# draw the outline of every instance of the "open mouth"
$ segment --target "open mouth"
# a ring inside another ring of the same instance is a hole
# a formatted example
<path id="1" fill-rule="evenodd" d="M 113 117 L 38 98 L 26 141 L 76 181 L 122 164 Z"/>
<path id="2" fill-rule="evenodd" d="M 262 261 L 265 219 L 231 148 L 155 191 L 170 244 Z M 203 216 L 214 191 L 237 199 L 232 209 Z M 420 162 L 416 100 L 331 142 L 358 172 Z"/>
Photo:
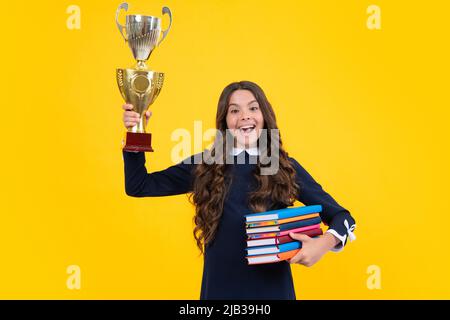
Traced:
<path id="1" fill-rule="evenodd" d="M 239 128 L 239 131 L 242 133 L 246 134 L 250 133 L 254 131 L 256 127 L 255 125 L 249 125 L 247 126 L 243 126 Z"/>

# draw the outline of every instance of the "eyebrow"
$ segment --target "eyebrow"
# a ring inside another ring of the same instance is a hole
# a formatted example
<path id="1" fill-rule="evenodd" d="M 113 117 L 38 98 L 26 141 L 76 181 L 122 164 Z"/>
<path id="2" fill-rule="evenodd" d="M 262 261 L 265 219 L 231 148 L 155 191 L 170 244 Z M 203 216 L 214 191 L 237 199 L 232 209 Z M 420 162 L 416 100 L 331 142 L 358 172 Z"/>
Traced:
<path id="1" fill-rule="evenodd" d="M 231 107 L 229 106 L 235 106 L 239 107 L 239 105 L 235 103 L 232 103 L 227 106 Z M 257 100 L 253 100 L 251 101 L 246 105 L 249 105 L 255 102 L 257 102 Z"/>

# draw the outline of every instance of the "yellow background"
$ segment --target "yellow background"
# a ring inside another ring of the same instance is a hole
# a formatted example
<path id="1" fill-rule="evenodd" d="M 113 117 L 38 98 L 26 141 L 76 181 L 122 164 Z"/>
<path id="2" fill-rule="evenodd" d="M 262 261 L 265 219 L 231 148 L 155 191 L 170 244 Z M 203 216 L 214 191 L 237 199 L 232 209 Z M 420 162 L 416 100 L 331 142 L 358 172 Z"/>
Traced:
<path id="1" fill-rule="evenodd" d="M 172 28 L 163 44 L 153 54 L 149 62 L 151 69 L 167 73 L 164 88 L 152 108 L 153 115 L 148 128 L 153 135 L 155 152 L 147 155 L 148 171 L 161 170 L 171 165 L 170 152 L 177 143 L 169 138 L 174 129 L 185 128 L 193 133 L 194 121 L 203 121 L 203 130 L 213 127 L 218 97 L 224 86 L 233 81 L 250 80 L 261 85 L 275 109 L 285 147 L 357 220 L 357 239 L 338 254 L 328 253 L 315 267 L 292 266 L 298 299 L 359 299 L 450 298 L 449 217 L 448 183 L 449 172 L 448 23 L 449 5 L 437 0 L 419 4 L 408 1 L 220 1 L 131 0 L 129 12 L 161 16 L 161 6 L 168 5 L 174 14 Z M 125 196 L 121 142 L 125 130 L 122 123 L 122 100 L 115 80 L 115 68 L 132 66 L 133 58 L 115 26 L 115 11 L 120 1 L 47 1 L 11 1 L 1 10 L 2 36 L 1 62 L 2 124 L 0 253 L 0 298 L 123 299 L 197 299 L 200 292 L 202 261 L 192 235 L 194 209 L 185 196 L 135 199 Z M 368 30 L 366 8 L 372 3 L 381 7 L 381 30 Z M 67 7 L 74 4 L 81 8 L 81 30 L 71 30 L 66 27 Z M 81 290 L 69 290 L 66 285 L 68 265 L 78 265 L 81 269 Z M 369 265 L 379 266 L 381 273 L 381 290 L 371 290 L 366 285 Z"/>

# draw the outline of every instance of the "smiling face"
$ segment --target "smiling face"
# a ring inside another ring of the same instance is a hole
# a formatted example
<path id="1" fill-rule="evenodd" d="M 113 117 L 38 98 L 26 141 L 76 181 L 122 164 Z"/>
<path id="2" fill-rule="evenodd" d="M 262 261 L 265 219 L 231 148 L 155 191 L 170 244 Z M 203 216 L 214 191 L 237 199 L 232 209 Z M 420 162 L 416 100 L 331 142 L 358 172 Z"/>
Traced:
<path id="1" fill-rule="evenodd" d="M 243 148 L 256 147 L 258 139 L 264 126 L 264 119 L 259 104 L 251 91 L 247 90 L 235 90 L 230 96 L 226 118 L 227 127 L 235 138 L 236 142 L 236 147 Z"/>

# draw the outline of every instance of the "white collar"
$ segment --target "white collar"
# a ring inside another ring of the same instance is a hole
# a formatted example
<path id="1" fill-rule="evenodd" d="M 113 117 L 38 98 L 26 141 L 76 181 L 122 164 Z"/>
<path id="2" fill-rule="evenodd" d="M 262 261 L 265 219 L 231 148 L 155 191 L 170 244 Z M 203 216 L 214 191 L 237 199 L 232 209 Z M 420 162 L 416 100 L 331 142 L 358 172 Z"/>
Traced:
<path id="1" fill-rule="evenodd" d="M 240 148 L 235 148 L 235 146 L 232 150 L 232 155 L 235 156 L 239 154 L 244 151 L 246 151 L 249 155 L 254 156 L 260 155 L 259 150 L 257 147 L 248 148 L 244 149 Z"/>

